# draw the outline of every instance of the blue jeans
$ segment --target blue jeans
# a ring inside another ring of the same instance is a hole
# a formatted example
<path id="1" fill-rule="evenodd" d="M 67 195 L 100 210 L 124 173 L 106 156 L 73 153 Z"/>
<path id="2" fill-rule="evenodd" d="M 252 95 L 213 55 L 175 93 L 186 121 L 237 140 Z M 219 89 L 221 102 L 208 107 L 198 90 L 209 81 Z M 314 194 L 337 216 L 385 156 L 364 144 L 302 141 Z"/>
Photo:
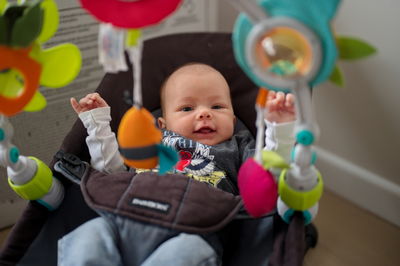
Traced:
<path id="1" fill-rule="evenodd" d="M 197 235 L 181 233 L 174 230 L 142 223 L 111 214 L 108 214 L 104 217 L 99 217 L 89 221 L 82 225 L 59 240 L 58 245 L 58 265 L 63 266 L 95 265 L 98 266 L 114 265 L 118 266 L 127 265 L 140 265 L 149 266 L 170 265 L 179 266 L 198 265 L 204 266 L 219 265 L 219 260 L 213 248 L 201 237 Z"/>
<path id="2" fill-rule="evenodd" d="M 220 264 L 216 253 L 206 241 L 197 235 L 181 233 L 181 234 L 168 240 L 158 247 L 144 262 L 141 266 L 158 266 L 163 265 L 186 266 L 192 265 L 205 266 L 214 266 Z"/>

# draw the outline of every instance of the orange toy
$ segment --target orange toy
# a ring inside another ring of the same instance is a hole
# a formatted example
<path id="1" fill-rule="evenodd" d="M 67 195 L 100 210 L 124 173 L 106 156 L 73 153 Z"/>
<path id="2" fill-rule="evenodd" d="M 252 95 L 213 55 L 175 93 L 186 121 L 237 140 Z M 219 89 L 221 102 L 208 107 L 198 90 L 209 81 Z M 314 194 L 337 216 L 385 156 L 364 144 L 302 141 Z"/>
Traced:
<path id="1" fill-rule="evenodd" d="M 156 167 L 158 163 L 158 145 L 161 141 L 162 135 L 160 131 L 156 128 L 154 119 L 150 112 L 143 108 L 131 107 L 124 115 L 119 126 L 118 133 L 118 139 L 121 155 L 123 156 L 125 164 L 131 167 L 151 169 Z"/>
<path id="2" fill-rule="evenodd" d="M 10 48 L 6 46 L 0 46 L 0 70 L 15 69 L 19 71 L 23 77 L 25 86 L 20 94 L 13 98 L 11 98 L 0 95 L 0 113 L 5 115 L 10 116 L 15 114 L 22 110 L 26 104 L 28 104 L 34 95 L 39 85 L 39 80 L 41 75 L 42 67 L 38 62 L 29 57 L 29 54 L 32 48 L 32 47 L 25 48 L 21 49 L 16 49 Z"/>

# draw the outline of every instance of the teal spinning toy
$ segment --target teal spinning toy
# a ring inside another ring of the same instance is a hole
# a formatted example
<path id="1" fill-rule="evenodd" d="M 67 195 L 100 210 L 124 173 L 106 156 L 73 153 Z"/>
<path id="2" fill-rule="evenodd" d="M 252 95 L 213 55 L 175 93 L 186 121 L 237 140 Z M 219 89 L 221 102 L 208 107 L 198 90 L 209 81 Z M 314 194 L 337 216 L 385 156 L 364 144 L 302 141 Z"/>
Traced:
<path id="1" fill-rule="evenodd" d="M 237 62 L 254 83 L 263 88 L 276 91 L 292 92 L 296 98 L 296 105 L 297 121 L 295 127 L 295 135 L 297 143 L 292 152 L 292 164 L 286 165 L 269 152 L 262 155 L 261 145 L 257 145 L 255 161 L 243 165 L 239 177 L 239 185 L 246 182 L 245 189 L 240 190 L 247 210 L 254 216 L 260 216 L 265 212 L 262 201 L 256 200 L 256 196 L 265 199 L 265 195 L 254 195 L 248 184 L 253 184 L 255 191 L 260 191 L 259 185 L 266 178 L 271 176 L 254 169 L 262 168 L 256 164 L 260 163 L 267 172 L 269 168 L 278 167 L 284 168 L 278 182 L 278 191 L 279 195 L 277 202 L 278 213 L 288 223 L 296 210 L 302 212 L 307 224 L 317 215 L 318 203 L 323 191 L 322 177 L 314 165 L 316 158 L 316 154 L 312 147 L 319 135 L 318 128 L 313 117 L 311 98 L 311 88 L 329 79 L 337 59 L 337 51 L 334 36 L 331 29 L 330 23 L 341 0 L 304 0 L 300 1 L 288 0 L 261 0 L 257 2 L 245 0 L 232 0 L 231 2 L 241 13 L 236 22 L 233 33 L 233 39 L 234 51 Z M 263 190 L 274 196 L 274 186 L 270 185 Z M 258 133 L 263 132 L 263 123 L 257 123 Z M 257 134 L 257 143 L 263 140 L 263 134 Z M 258 115 L 262 114 L 263 110 L 258 103 L 257 108 Z M 268 203 L 270 205 L 271 199 L 267 199 Z M 241 183 L 240 179 L 247 179 Z M 272 164 L 268 161 L 277 162 Z"/>

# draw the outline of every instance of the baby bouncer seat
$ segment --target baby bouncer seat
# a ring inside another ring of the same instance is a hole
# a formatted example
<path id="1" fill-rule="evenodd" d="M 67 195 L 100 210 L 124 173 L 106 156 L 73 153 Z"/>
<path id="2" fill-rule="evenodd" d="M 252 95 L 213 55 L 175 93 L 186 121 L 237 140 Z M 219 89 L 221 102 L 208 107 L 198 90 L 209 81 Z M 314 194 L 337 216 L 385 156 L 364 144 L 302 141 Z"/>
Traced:
<path id="1" fill-rule="evenodd" d="M 256 131 L 255 121 L 256 115 L 254 105 L 258 90 L 257 86 L 249 80 L 236 63 L 232 48 L 231 33 L 184 33 L 164 36 L 144 41 L 142 60 L 142 88 L 143 106 L 156 115 L 160 108 L 159 89 L 167 76 L 178 67 L 188 62 L 198 62 L 208 64 L 220 71 L 229 83 L 234 111 L 238 119 L 236 129 L 247 128 L 255 137 Z M 95 218 L 98 214 L 90 208 L 83 198 L 80 187 L 67 179 L 53 168 L 56 161 L 63 160 L 69 164 L 78 166 L 73 170 L 79 172 L 80 161 L 90 162 L 90 156 L 85 142 L 86 130 L 78 118 L 61 145 L 60 152 L 55 155 L 51 166 L 55 176 L 61 180 L 65 188 L 65 197 L 61 205 L 57 210 L 50 212 L 35 201 L 30 202 L 11 232 L 0 254 L 0 265 L 40 265 L 44 266 L 57 264 L 57 241 L 86 221 Z M 255 219 L 245 215 L 237 215 L 218 230 L 224 239 L 223 265 L 294 265 L 301 265 L 305 254 L 309 247 L 314 247 L 317 240 L 317 234 L 313 225 L 305 226 L 301 215 L 293 217 L 290 226 L 283 222 L 278 215 L 271 213 L 263 217 Z M 126 101 L 127 97 L 132 99 L 133 67 L 129 63 L 129 71 L 113 74 L 107 73 L 101 81 L 96 91 L 104 98 L 111 107 L 111 128 L 116 134 L 121 117 L 132 106 Z"/>

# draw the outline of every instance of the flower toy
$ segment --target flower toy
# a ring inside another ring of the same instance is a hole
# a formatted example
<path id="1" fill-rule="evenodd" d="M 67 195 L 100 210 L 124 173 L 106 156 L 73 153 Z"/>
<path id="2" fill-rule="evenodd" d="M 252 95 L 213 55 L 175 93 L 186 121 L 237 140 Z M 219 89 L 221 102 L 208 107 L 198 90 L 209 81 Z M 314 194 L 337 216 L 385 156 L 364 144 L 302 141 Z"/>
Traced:
<path id="1" fill-rule="evenodd" d="M 14 130 L 7 117 L 22 111 L 38 111 L 46 107 L 46 100 L 38 90 L 39 85 L 54 88 L 58 88 L 66 85 L 72 81 L 80 71 L 81 57 L 79 49 L 74 44 L 63 44 L 47 49 L 42 49 L 41 45 L 51 38 L 57 30 L 59 20 L 57 6 L 53 0 L 31 1 L 20 1 L 16 3 L 9 3 L 4 0 L 0 0 L 0 165 L 7 167 L 9 185 L 18 195 L 27 200 L 35 200 L 50 210 L 57 208 L 63 199 L 64 192 L 63 187 L 59 181 L 53 177 L 51 170 L 39 159 L 32 157 L 26 157 L 19 154 L 19 150 L 11 142 Z"/>
<path id="2" fill-rule="evenodd" d="M 317 140 L 319 132 L 313 117 L 311 101 L 311 88 L 327 80 L 333 71 L 337 57 L 337 52 L 335 39 L 331 31 L 330 22 L 336 11 L 340 0 L 304 0 L 300 1 L 284 0 L 261 0 L 257 3 L 245 0 L 232 0 L 233 4 L 242 12 L 237 19 L 233 34 L 233 41 L 235 56 L 238 63 L 247 75 L 259 86 L 278 91 L 293 92 L 296 98 L 296 112 L 298 118 L 295 127 L 295 135 L 297 143 L 292 152 L 292 162 L 290 166 L 286 166 L 270 152 L 261 156 L 263 167 L 268 169 L 274 167 L 286 168 L 281 173 L 278 184 L 279 197 L 277 202 L 278 212 L 285 221 L 289 223 L 294 211 L 301 211 L 305 219 L 305 223 L 309 223 L 317 213 L 318 203 L 323 191 L 323 184 L 321 175 L 314 166 L 316 155 L 312 147 L 313 143 Z M 247 203 L 255 216 L 260 215 L 263 202 L 245 199 L 251 194 L 247 192 L 241 195 Z M 243 175 L 238 178 L 252 179 L 247 169 L 240 169 Z M 265 189 L 270 192 L 274 188 Z M 260 126 L 256 129 L 260 132 Z"/>
<path id="3" fill-rule="evenodd" d="M 158 164 L 160 168 L 158 173 L 163 174 L 174 166 L 178 160 L 178 156 L 174 150 L 161 144 L 161 132 L 156 128 L 153 117 L 146 109 L 142 107 L 141 84 L 141 61 L 142 47 L 141 28 L 153 25 L 160 22 L 175 11 L 181 2 L 181 0 L 137 0 L 133 1 L 113 0 L 80 0 L 82 7 L 85 9 L 97 19 L 101 21 L 99 33 L 99 60 L 106 72 L 115 72 L 129 70 L 125 61 L 125 51 L 127 51 L 133 66 L 134 72 L 133 96 L 135 101 L 133 105 L 126 113 L 121 121 L 118 132 L 118 139 L 120 150 L 126 164 L 132 167 L 139 168 L 154 168 Z"/>
<path id="4" fill-rule="evenodd" d="M 46 106 L 46 100 L 38 90 L 39 85 L 54 88 L 62 87 L 68 84 L 76 77 L 80 70 L 81 62 L 80 50 L 74 44 L 63 44 L 47 49 L 42 49 L 41 45 L 51 38 L 57 30 L 59 17 L 56 5 L 53 0 L 23 2 L 19 4 L 8 4 L 3 0 L 0 6 L 0 59 L 0 113 L 9 116 L 14 115 L 23 110 L 30 111 L 38 111 L 42 109 Z"/>

